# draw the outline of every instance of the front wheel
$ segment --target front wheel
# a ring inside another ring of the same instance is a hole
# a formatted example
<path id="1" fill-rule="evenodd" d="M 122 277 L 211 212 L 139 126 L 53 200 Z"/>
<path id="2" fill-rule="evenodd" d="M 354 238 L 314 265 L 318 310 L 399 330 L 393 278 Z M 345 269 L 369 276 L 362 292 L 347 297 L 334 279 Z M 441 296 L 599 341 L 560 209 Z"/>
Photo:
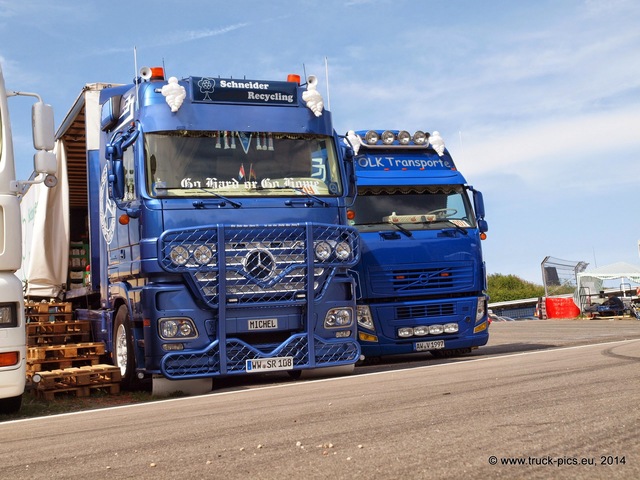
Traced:
<path id="1" fill-rule="evenodd" d="M 135 365 L 135 359 L 133 345 L 133 336 L 130 317 L 127 305 L 121 305 L 118 310 L 115 319 L 113 331 L 112 348 L 112 356 L 113 364 L 120 368 L 122 378 L 121 385 L 126 388 L 131 388 L 136 384 Z"/>

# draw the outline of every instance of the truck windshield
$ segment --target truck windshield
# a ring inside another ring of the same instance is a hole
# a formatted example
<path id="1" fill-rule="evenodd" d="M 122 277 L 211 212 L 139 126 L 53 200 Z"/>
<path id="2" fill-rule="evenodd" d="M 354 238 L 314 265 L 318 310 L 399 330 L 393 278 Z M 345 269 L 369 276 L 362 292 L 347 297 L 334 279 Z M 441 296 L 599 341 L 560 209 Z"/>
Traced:
<path id="1" fill-rule="evenodd" d="M 476 223 L 469 199 L 462 185 L 415 187 L 359 187 L 357 196 L 353 210 L 355 214 L 353 222 L 361 232 L 371 231 L 392 230 L 397 229 L 398 225 L 407 230 L 424 230 L 448 228 L 466 228 L 475 227 Z"/>
<path id="2" fill-rule="evenodd" d="M 154 197 L 195 196 L 286 196 L 310 194 L 316 196 L 339 196 L 342 192 L 340 173 L 333 138 L 319 135 L 260 132 L 177 131 L 146 133 L 145 138 L 146 181 L 149 194 Z"/>

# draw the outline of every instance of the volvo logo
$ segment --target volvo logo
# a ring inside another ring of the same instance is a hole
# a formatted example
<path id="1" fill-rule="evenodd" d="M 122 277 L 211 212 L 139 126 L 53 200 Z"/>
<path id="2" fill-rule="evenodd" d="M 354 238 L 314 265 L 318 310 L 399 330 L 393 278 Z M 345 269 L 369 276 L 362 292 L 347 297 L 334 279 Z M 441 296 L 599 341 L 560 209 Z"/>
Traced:
<path id="1" fill-rule="evenodd" d="M 276 265 L 275 257 L 269 251 L 262 249 L 255 249 L 246 254 L 243 261 L 244 270 L 251 276 L 257 279 L 264 280 L 273 275 Z"/>

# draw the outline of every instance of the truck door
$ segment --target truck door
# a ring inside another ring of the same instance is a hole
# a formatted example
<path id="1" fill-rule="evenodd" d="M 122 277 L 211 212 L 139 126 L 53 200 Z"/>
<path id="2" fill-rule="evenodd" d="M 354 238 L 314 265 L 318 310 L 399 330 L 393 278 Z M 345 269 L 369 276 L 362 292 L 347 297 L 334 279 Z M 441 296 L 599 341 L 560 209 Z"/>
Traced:
<path id="1" fill-rule="evenodd" d="M 139 219 L 128 215 L 125 208 L 134 205 L 139 205 L 139 198 L 134 159 L 134 147 L 130 146 L 123 151 L 124 187 L 124 195 L 121 202 L 116 202 L 121 208 L 115 207 L 115 227 L 113 240 L 109 247 L 109 264 L 110 276 L 117 273 L 117 277 L 127 277 L 139 273 L 140 255 Z"/>

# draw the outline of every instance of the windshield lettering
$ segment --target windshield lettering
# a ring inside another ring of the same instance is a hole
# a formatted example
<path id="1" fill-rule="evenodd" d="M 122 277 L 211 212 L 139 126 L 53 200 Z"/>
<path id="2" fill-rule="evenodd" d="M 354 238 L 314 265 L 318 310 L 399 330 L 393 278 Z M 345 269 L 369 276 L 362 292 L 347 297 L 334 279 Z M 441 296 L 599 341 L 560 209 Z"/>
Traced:
<path id="1" fill-rule="evenodd" d="M 285 196 L 309 194 L 323 196 L 336 196 L 342 194 L 340 169 L 333 137 L 308 134 L 292 134 L 271 132 L 191 131 L 145 133 L 146 176 L 148 192 L 153 196 L 208 196 L 214 191 L 225 196 Z"/>

